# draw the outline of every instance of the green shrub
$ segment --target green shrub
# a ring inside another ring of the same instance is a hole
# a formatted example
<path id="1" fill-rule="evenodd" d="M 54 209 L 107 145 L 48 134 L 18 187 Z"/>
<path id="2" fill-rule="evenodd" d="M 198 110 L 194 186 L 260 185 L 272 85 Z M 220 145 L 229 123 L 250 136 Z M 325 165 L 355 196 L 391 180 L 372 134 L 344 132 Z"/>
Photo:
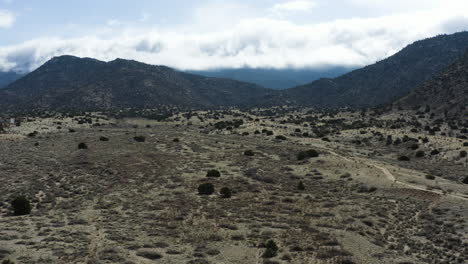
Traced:
<path id="1" fill-rule="evenodd" d="M 135 136 L 134 139 L 136 142 L 145 142 L 146 140 L 144 136 Z"/>
<path id="2" fill-rule="evenodd" d="M 468 184 L 468 176 L 466 176 L 462 181 L 462 183 L 467 184 Z"/>
<path id="3" fill-rule="evenodd" d="M 32 207 L 30 201 L 24 196 L 18 196 L 20 197 L 16 197 L 11 203 L 11 205 L 13 209 L 15 215 L 27 215 L 31 213 Z"/>
<path id="4" fill-rule="evenodd" d="M 175 138 L 174 137 L 173 142 L 177 143 L 181 141 L 180 140 L 179 138 Z"/>
<path id="5" fill-rule="evenodd" d="M 217 170 L 216 170 L 212 169 L 214 170 L 209 170 L 207 173 L 206 177 L 215 178 L 217 178 L 221 176 L 220 172 Z"/>
<path id="6" fill-rule="evenodd" d="M 301 181 L 300 181 L 297 186 L 297 189 L 301 191 L 305 190 L 305 186 L 303 182 Z"/>
<path id="7" fill-rule="evenodd" d="M 438 155 L 440 152 L 438 150 L 434 149 L 435 150 L 432 150 L 430 154 L 433 155 Z"/>
<path id="8" fill-rule="evenodd" d="M 2 261 L 2 264 L 16 264 L 14 262 L 8 259 L 6 259 Z"/>
<path id="9" fill-rule="evenodd" d="M 415 156 L 419 158 L 426 156 L 425 155 L 424 151 L 420 150 L 421 151 L 417 151 Z"/>
<path id="10" fill-rule="evenodd" d="M 102 136 L 100 137 L 100 141 L 106 142 L 109 141 L 109 138 Z"/>
<path id="11" fill-rule="evenodd" d="M 462 158 L 467 157 L 467 151 L 460 151 L 460 157 Z"/>
<path id="12" fill-rule="evenodd" d="M 319 153 L 315 150 L 309 150 L 307 151 L 299 152 L 297 155 L 297 159 L 300 160 L 305 160 L 303 159 L 318 157 L 319 155 Z"/>
<path id="13" fill-rule="evenodd" d="M 221 187 L 220 193 L 222 198 L 231 198 L 232 194 L 231 190 L 227 187 L 223 187 L 222 189 Z"/>
<path id="14" fill-rule="evenodd" d="M 253 151 L 251 150 L 246 150 L 244 153 L 245 156 L 254 156 L 255 155 Z"/>
<path id="15" fill-rule="evenodd" d="M 79 143 L 78 145 L 78 149 L 88 149 L 87 145 L 84 143 Z"/>
<path id="16" fill-rule="evenodd" d="M 214 193 L 215 189 L 214 190 L 214 185 L 210 183 L 203 183 L 198 186 L 198 191 L 199 195 L 210 195 Z"/>
<path id="17" fill-rule="evenodd" d="M 270 240 L 265 244 L 266 250 L 261 257 L 266 258 L 272 258 L 276 256 L 277 256 L 278 248 L 277 244 L 272 240 Z"/>
<path id="18" fill-rule="evenodd" d="M 429 180 L 435 180 L 435 176 L 431 175 L 426 175 L 425 178 Z"/>
<path id="19" fill-rule="evenodd" d="M 279 136 L 274 137 L 279 140 L 283 140 L 283 141 L 288 139 L 286 137 L 282 135 L 277 135 Z"/>
<path id="20" fill-rule="evenodd" d="M 410 158 L 406 156 L 401 156 L 397 159 L 400 161 L 410 161 Z"/>

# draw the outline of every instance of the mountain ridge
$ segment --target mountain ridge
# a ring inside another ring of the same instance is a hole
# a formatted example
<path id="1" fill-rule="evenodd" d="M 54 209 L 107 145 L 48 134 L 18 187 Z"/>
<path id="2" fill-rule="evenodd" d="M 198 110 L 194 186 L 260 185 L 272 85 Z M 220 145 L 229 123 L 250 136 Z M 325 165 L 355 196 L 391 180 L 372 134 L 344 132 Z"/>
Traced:
<path id="1" fill-rule="evenodd" d="M 447 35 L 442 35 L 414 42 L 392 56 L 376 63 L 353 71 L 333 79 L 321 79 L 305 85 L 292 88 L 285 91 L 285 95 L 299 105 L 326 107 L 366 107 L 389 103 L 407 94 L 414 88 L 428 80 L 448 66 L 465 53 L 468 48 L 468 31 Z"/>
<path id="2" fill-rule="evenodd" d="M 130 60 L 118 59 L 109 62 L 105 62 L 90 58 L 82 58 L 66 55 L 53 58 L 31 73 L 11 84 L 0 92 L 3 98 L 0 103 L 12 109 L 71 110 L 91 110 L 96 111 L 135 107 L 140 108 L 149 108 L 163 106 L 175 106 L 187 108 L 200 108 L 242 106 L 268 94 L 270 90 L 254 84 L 219 78 L 211 78 L 180 72 L 165 66 L 156 66 Z"/>

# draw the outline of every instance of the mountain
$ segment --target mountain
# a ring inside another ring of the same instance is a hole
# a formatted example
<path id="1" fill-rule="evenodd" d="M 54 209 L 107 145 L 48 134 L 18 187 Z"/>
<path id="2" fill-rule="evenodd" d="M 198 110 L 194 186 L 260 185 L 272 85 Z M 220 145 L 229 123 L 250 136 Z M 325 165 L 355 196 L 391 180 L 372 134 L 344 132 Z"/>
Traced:
<path id="1" fill-rule="evenodd" d="M 429 80 L 456 60 L 468 49 L 468 31 L 449 35 L 443 35 L 415 42 L 394 55 L 386 59 L 369 66 L 351 72 L 333 79 L 321 79 L 305 85 L 285 90 L 285 95 L 295 104 L 322 107 L 340 107 L 347 106 L 354 107 L 371 106 L 391 102 L 407 94 L 416 87 Z"/>
<path id="2" fill-rule="evenodd" d="M 67 110 L 90 111 L 102 111 L 129 108 L 155 108 L 161 106 L 174 106 L 186 108 L 204 108 L 238 106 L 251 105 L 259 99 L 265 100 L 272 91 L 254 84 L 219 78 L 210 78 L 177 71 L 167 67 L 150 65 L 134 61 L 119 59 L 109 62 L 98 61 L 94 59 L 69 56 L 60 56 L 52 59 L 39 68 L 8 86 L 0 92 L 0 107 L 12 110 Z"/>
<path id="3" fill-rule="evenodd" d="M 22 75 L 15 72 L 0 72 L 0 89 L 1 89 L 12 83 L 21 77 L 22 77 Z"/>
<path id="4" fill-rule="evenodd" d="M 414 90 L 410 94 L 399 100 L 394 105 L 397 107 L 405 109 L 414 109 L 427 110 L 432 112 L 439 116 L 443 115 L 454 118 L 455 117 L 468 119 L 468 51 L 464 56 L 441 73 L 431 80 L 425 83 Z"/>
<path id="5" fill-rule="evenodd" d="M 223 69 L 195 71 L 187 71 L 191 73 L 210 77 L 227 78 L 247 82 L 254 83 L 267 88 L 278 90 L 282 90 L 309 83 L 320 78 L 333 78 L 349 72 L 354 69 L 344 67 L 340 67 L 335 67 L 316 68 L 304 69 L 278 69 L 256 68 Z"/>

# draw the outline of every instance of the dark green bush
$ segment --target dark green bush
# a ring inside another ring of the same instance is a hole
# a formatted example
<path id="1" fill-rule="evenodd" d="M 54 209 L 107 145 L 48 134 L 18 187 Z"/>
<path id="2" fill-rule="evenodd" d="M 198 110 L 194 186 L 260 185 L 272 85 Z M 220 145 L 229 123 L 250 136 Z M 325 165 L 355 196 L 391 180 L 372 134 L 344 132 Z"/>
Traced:
<path id="1" fill-rule="evenodd" d="M 79 143 L 78 145 L 78 149 L 87 149 L 88 148 L 86 144 L 84 143 Z"/>
<path id="2" fill-rule="evenodd" d="M 11 205 L 13 209 L 15 215 L 27 215 L 31 213 L 32 207 L 30 201 L 24 196 L 18 196 L 20 197 L 16 197 L 11 203 Z"/>
<path id="3" fill-rule="evenodd" d="M 460 151 L 460 157 L 462 158 L 467 157 L 467 151 Z"/>
<path id="4" fill-rule="evenodd" d="M 222 189 L 221 187 L 220 193 L 222 198 L 231 198 L 232 194 L 231 190 L 227 187 L 223 187 Z"/>
<path id="5" fill-rule="evenodd" d="M 105 142 L 109 141 L 109 138 L 102 136 L 100 137 L 100 141 L 104 141 Z"/>
<path id="6" fill-rule="evenodd" d="M 318 157 L 319 155 L 319 153 L 315 150 L 309 150 L 307 151 L 299 152 L 297 155 L 297 159 L 300 160 L 305 160 L 303 159 Z"/>
<path id="7" fill-rule="evenodd" d="M 6 259 L 2 261 L 2 264 L 16 264 L 14 262 L 8 259 Z"/>
<path id="8" fill-rule="evenodd" d="M 181 141 L 180 140 L 179 138 L 175 138 L 174 137 L 173 142 L 177 143 Z"/>
<path id="9" fill-rule="evenodd" d="M 438 155 L 440 152 L 438 150 L 434 149 L 435 150 L 432 150 L 430 154 L 433 155 Z"/>
<path id="10" fill-rule="evenodd" d="M 212 169 L 214 170 L 209 170 L 207 173 L 206 177 L 208 177 L 217 178 L 221 176 L 220 172 L 217 170 L 216 170 Z"/>
<path id="11" fill-rule="evenodd" d="M 301 191 L 305 190 L 305 186 L 303 182 L 302 181 L 298 183 L 297 188 L 297 189 Z"/>
<path id="12" fill-rule="evenodd" d="M 424 151 L 420 150 L 421 151 L 417 151 L 415 156 L 419 158 L 426 156 L 425 155 Z"/>
<path id="13" fill-rule="evenodd" d="M 209 195 L 213 194 L 215 190 L 214 189 L 214 185 L 210 183 L 203 183 L 198 186 L 198 191 L 199 195 Z"/>
<path id="14" fill-rule="evenodd" d="M 245 156 L 254 156 L 255 155 L 253 151 L 251 150 L 246 150 L 244 153 Z"/>
<path id="15" fill-rule="evenodd" d="M 279 135 L 275 137 L 276 139 L 281 140 L 287 140 L 287 138 L 286 137 L 282 135 Z"/>
<path id="16" fill-rule="evenodd" d="M 425 178 L 429 180 L 435 180 L 435 176 L 431 175 L 426 175 Z"/>
<path id="17" fill-rule="evenodd" d="M 467 184 L 468 184 L 468 176 L 466 176 L 462 181 L 462 183 Z"/>
<path id="18" fill-rule="evenodd" d="M 273 240 L 269 240 L 265 245 L 266 249 L 262 256 L 264 258 L 272 258 L 276 256 L 277 256 L 278 248 L 278 247 L 274 241 Z"/>
<path id="19" fill-rule="evenodd" d="M 134 139 L 136 142 L 145 142 L 146 140 L 147 139 L 143 136 L 135 136 Z"/>
<path id="20" fill-rule="evenodd" d="M 401 156 L 397 159 L 400 161 L 410 161 L 410 158 L 406 156 Z"/>

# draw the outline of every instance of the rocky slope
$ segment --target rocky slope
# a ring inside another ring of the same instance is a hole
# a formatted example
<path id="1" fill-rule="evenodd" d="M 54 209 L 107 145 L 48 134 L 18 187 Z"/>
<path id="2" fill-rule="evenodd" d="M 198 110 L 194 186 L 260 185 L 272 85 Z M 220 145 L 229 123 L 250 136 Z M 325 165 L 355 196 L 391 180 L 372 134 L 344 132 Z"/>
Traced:
<path id="1" fill-rule="evenodd" d="M 403 96 L 419 85 L 429 80 L 452 63 L 462 55 L 468 47 L 468 32 L 463 32 L 450 35 L 443 35 L 415 42 L 394 55 L 377 63 L 352 72 L 333 79 L 322 79 L 303 86 L 296 87 L 286 91 L 286 95 L 297 104 L 325 107 L 360 106 L 371 106 L 390 102 Z"/>
<path id="2" fill-rule="evenodd" d="M 52 59 L 36 70 L 0 91 L 0 106 L 5 109 L 14 110 L 59 110 L 102 111 L 127 108 L 153 108 L 163 106 L 175 106 L 183 108 L 201 108 L 224 107 L 250 105 L 259 98 L 267 97 L 271 91 L 256 85 L 227 79 L 211 78 L 180 72 L 164 66 L 154 66 L 133 61 L 118 59 L 107 63 L 93 59 L 68 56 L 60 56 Z"/>
<path id="3" fill-rule="evenodd" d="M 414 109 L 431 111 L 438 115 L 443 115 L 449 117 L 453 117 L 468 118 L 468 52 L 462 58 L 453 64 L 440 74 L 431 80 L 425 83 L 414 90 L 411 93 L 394 104 L 398 107 L 408 109 Z"/>

